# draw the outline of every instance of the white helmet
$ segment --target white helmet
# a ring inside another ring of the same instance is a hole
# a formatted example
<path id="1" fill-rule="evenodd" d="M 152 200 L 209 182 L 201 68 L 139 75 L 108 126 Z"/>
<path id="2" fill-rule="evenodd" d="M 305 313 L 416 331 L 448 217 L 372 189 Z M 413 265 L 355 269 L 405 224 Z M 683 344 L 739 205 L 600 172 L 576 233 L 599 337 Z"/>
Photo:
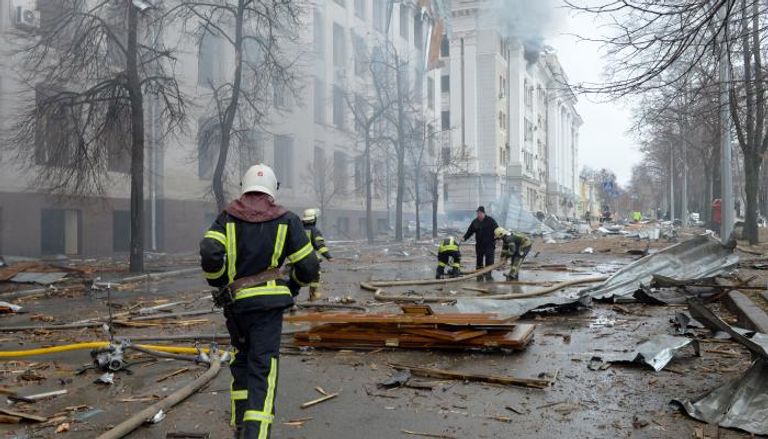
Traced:
<path id="1" fill-rule="evenodd" d="M 317 220 L 318 212 L 315 208 L 312 208 L 304 210 L 303 214 L 302 221 L 305 222 L 309 223 L 314 222 Z"/>
<path id="2" fill-rule="evenodd" d="M 250 192 L 259 192 L 264 193 L 274 198 L 275 194 L 279 187 L 279 184 L 274 172 L 269 166 L 262 164 L 258 164 L 250 167 L 243 176 L 241 186 L 241 193 L 244 194 Z"/>

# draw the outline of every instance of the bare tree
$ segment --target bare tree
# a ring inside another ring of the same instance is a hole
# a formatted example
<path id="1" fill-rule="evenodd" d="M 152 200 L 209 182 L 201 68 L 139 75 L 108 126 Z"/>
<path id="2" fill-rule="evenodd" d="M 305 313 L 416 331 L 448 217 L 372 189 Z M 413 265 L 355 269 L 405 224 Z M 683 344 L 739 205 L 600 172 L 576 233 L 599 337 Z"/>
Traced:
<path id="1" fill-rule="evenodd" d="M 335 163 L 324 154 L 316 154 L 313 161 L 308 166 L 306 170 L 305 177 L 313 182 L 312 189 L 320 211 L 320 221 L 322 229 L 326 227 L 325 218 L 325 213 L 334 206 L 337 199 L 346 195 L 346 180 L 347 176 L 337 173 Z"/>
<path id="2" fill-rule="evenodd" d="M 233 137 L 238 137 L 267 122 L 270 111 L 277 107 L 276 102 L 296 92 L 297 76 L 294 68 L 295 58 L 290 55 L 289 47 L 295 43 L 303 11 L 303 4 L 296 0 L 225 0 L 212 2 L 203 0 L 180 0 L 172 15 L 183 20 L 185 25 L 198 38 L 198 44 L 206 44 L 207 40 L 222 43 L 220 50 L 225 53 L 232 51 L 230 75 L 223 74 L 219 77 L 208 79 L 206 86 L 210 88 L 217 141 L 214 145 L 216 152 L 216 164 L 213 172 L 211 186 L 218 208 L 223 209 L 228 201 L 226 170 Z"/>
<path id="3" fill-rule="evenodd" d="M 727 50 L 727 57 L 732 79 L 729 84 L 731 99 L 730 111 L 737 139 L 744 158 L 745 197 L 746 205 L 745 234 L 750 243 L 756 243 L 758 239 L 757 229 L 759 178 L 763 157 L 768 149 L 768 127 L 766 123 L 766 99 L 762 59 L 766 29 L 765 24 L 768 5 L 758 0 L 680 0 L 669 2 L 654 0 L 603 0 L 587 6 L 568 1 L 570 7 L 579 12 L 609 16 L 614 30 L 608 37 L 596 40 L 605 43 L 612 62 L 608 84 L 582 84 L 581 91 L 606 93 L 622 96 L 671 86 L 688 81 L 697 71 L 697 66 L 715 63 L 720 50 Z"/>
<path id="4" fill-rule="evenodd" d="M 182 125 L 186 117 L 186 106 L 175 77 L 173 51 L 163 45 L 160 23 L 153 19 L 154 9 L 142 12 L 130 1 L 40 0 L 41 26 L 38 35 L 16 34 L 14 40 L 20 61 L 19 68 L 23 81 L 34 94 L 14 124 L 11 145 L 37 175 L 36 184 L 62 195 L 75 196 L 104 194 L 110 168 L 110 158 L 117 162 L 128 155 L 130 162 L 130 272 L 142 272 L 144 267 L 144 160 L 145 144 L 144 109 L 146 96 L 156 97 L 160 110 L 158 115 L 165 134 L 171 133 Z"/>
<path id="5" fill-rule="evenodd" d="M 426 185 L 427 191 L 430 195 L 432 224 L 432 238 L 438 237 L 438 215 L 441 187 L 441 183 L 445 175 L 449 173 L 461 173 L 466 172 L 471 161 L 472 157 L 465 148 L 459 146 L 453 147 L 442 147 L 439 152 L 434 155 L 431 162 L 426 165 Z M 442 132 L 433 132 L 428 135 L 433 142 Z"/>

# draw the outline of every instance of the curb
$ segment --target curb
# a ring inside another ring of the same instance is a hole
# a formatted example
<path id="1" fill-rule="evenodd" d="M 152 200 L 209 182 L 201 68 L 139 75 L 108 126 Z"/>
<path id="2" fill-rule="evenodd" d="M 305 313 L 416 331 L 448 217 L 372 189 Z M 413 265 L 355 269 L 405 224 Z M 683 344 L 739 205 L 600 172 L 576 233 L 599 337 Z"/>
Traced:
<path id="1" fill-rule="evenodd" d="M 739 325 L 748 329 L 768 334 L 768 314 L 748 297 L 738 291 L 732 291 L 723 298 L 726 307 L 737 316 Z"/>

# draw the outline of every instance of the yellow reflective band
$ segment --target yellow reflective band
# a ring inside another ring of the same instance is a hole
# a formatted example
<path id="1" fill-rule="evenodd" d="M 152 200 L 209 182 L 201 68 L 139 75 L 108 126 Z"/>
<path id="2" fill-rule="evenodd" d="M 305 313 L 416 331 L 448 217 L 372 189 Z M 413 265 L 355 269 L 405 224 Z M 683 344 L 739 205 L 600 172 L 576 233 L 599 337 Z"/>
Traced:
<path id="1" fill-rule="evenodd" d="M 330 250 L 326 247 L 325 246 L 321 247 L 318 251 L 322 254 L 330 252 L 328 251 Z"/>
<path id="2" fill-rule="evenodd" d="M 313 249 L 312 245 L 308 242 L 306 245 L 296 252 L 288 256 L 288 258 L 291 263 L 295 263 L 300 261 L 307 257 L 308 255 L 312 253 Z"/>
<path id="3" fill-rule="evenodd" d="M 272 258 L 270 268 L 276 268 L 279 263 L 279 259 L 283 252 L 284 245 L 288 227 L 286 224 L 279 224 L 278 227 L 277 234 L 274 246 Z"/>
<path id="4" fill-rule="evenodd" d="M 324 243 L 325 241 L 324 237 L 322 236 L 317 236 L 315 239 L 316 242 L 319 243 Z"/>
<path id="5" fill-rule="evenodd" d="M 234 223 L 226 223 L 227 258 L 228 268 L 228 273 L 229 283 L 232 283 L 235 277 L 236 273 L 237 244 L 236 235 L 236 228 Z"/>
<path id="6" fill-rule="evenodd" d="M 459 249 L 457 245 L 441 245 L 439 248 L 439 253 L 445 252 L 448 251 L 458 251 Z"/>
<path id="7" fill-rule="evenodd" d="M 205 233 L 204 238 L 208 238 L 213 239 L 219 242 L 224 246 L 226 247 L 227 240 L 226 236 L 222 233 L 217 231 L 209 231 Z"/>
<path id="8" fill-rule="evenodd" d="M 204 271 L 204 277 L 209 280 L 213 280 L 217 279 L 223 275 L 225 275 L 224 274 L 226 270 L 226 265 L 224 264 L 223 263 L 221 269 L 215 272 L 210 272 Z"/>
<path id="9" fill-rule="evenodd" d="M 274 416 L 266 413 L 262 411 L 252 410 L 247 410 L 245 412 L 243 421 L 248 422 L 256 422 L 273 423 Z"/>
<path id="10" fill-rule="evenodd" d="M 447 264 L 443 262 L 438 262 L 438 267 L 445 267 Z"/>
<path id="11" fill-rule="evenodd" d="M 303 287 L 306 286 L 307 286 L 307 284 L 301 281 L 296 277 L 295 270 L 291 270 L 291 278 L 298 284 Z"/>
<path id="12" fill-rule="evenodd" d="M 271 360 L 271 366 L 267 381 L 267 390 L 264 405 L 264 413 L 271 415 L 273 411 L 273 408 L 277 375 L 278 364 L 277 359 L 273 357 Z M 267 439 L 269 431 L 269 422 L 262 422 L 260 428 L 258 439 Z"/>
<path id="13" fill-rule="evenodd" d="M 242 400 L 246 400 L 248 397 L 248 390 L 234 390 L 230 392 L 230 396 L 233 401 Z"/>
<path id="14" fill-rule="evenodd" d="M 321 285 L 320 284 L 319 282 L 311 282 L 309 285 L 310 287 L 317 288 Z"/>
<path id="15" fill-rule="evenodd" d="M 246 299 L 252 297 L 262 296 L 283 295 L 291 295 L 290 289 L 285 286 L 277 286 L 273 287 L 269 286 L 263 287 L 246 288 L 236 293 L 235 300 L 239 300 Z"/>

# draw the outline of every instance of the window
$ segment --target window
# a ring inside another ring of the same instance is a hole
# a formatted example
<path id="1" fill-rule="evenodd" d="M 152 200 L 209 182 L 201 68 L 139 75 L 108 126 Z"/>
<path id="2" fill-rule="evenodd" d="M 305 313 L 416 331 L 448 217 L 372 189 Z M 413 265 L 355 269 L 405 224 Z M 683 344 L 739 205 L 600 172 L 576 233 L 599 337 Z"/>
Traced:
<path id="1" fill-rule="evenodd" d="M 436 138 L 435 140 L 436 135 L 433 124 L 427 124 L 427 130 L 428 154 L 433 158 L 435 154 L 435 146 Z"/>
<path id="2" fill-rule="evenodd" d="M 442 39 L 441 42 L 441 46 L 440 53 L 442 57 L 448 57 L 450 54 L 450 42 L 448 38 L 447 34 L 444 34 Z"/>
<path id="3" fill-rule="evenodd" d="M 36 110 L 37 114 L 35 138 L 35 148 L 34 155 L 35 163 L 39 165 L 56 166 L 70 166 L 76 154 L 76 144 L 79 136 L 75 129 L 75 117 L 66 99 L 60 99 L 61 93 L 39 85 L 36 89 Z"/>
<path id="4" fill-rule="evenodd" d="M 116 210 L 112 212 L 112 215 L 113 252 L 128 252 L 130 249 L 130 212 L 127 210 Z"/>
<path id="5" fill-rule="evenodd" d="M 319 10 L 315 10 L 313 14 L 313 44 L 314 50 L 316 54 L 320 55 L 324 53 L 324 26 L 322 14 Z"/>
<path id="6" fill-rule="evenodd" d="M 355 0 L 355 15 L 362 20 L 365 20 L 366 16 L 366 4 L 367 0 Z"/>
<path id="7" fill-rule="evenodd" d="M 348 161 L 347 154 L 339 151 L 335 151 L 333 159 L 334 159 L 333 166 L 334 173 L 333 177 L 335 190 L 339 194 L 344 194 L 347 192 L 348 172 L 347 168 L 348 166 Z"/>
<path id="8" fill-rule="evenodd" d="M 449 198 L 448 195 L 449 195 L 449 191 L 448 184 L 446 183 L 444 183 L 443 188 L 443 198 L 444 202 L 447 202 Z"/>
<path id="9" fill-rule="evenodd" d="M 418 102 L 420 103 L 423 98 L 424 94 L 423 93 L 424 75 L 417 72 L 415 80 L 414 89 L 414 94 L 416 97 Z"/>
<path id="10" fill-rule="evenodd" d="M 533 124 L 526 118 L 524 122 L 524 140 L 527 141 L 532 141 L 533 139 Z"/>
<path id="11" fill-rule="evenodd" d="M 400 5 L 400 36 L 405 39 L 408 39 L 409 27 L 408 19 L 409 15 L 409 8 L 401 2 Z"/>
<path id="12" fill-rule="evenodd" d="M 423 23 L 422 19 L 421 14 L 416 14 L 414 17 L 414 26 L 413 24 L 414 32 L 414 46 L 418 49 L 424 49 L 423 42 Z"/>
<path id="13" fill-rule="evenodd" d="M 264 152 L 261 137 L 257 131 L 253 129 L 249 129 L 238 133 L 238 139 L 240 170 L 240 177 L 242 177 L 249 168 L 253 165 L 264 162 Z"/>
<path id="14" fill-rule="evenodd" d="M 325 84 L 319 79 L 315 78 L 314 83 L 314 121 L 319 124 L 325 124 L 325 108 L 326 104 L 325 99 Z"/>
<path id="15" fill-rule="evenodd" d="M 80 235 L 82 228 L 81 213 L 79 210 L 65 209 L 42 209 L 40 219 L 40 228 L 41 253 L 48 255 L 54 254 L 71 255 L 75 255 L 80 254 Z"/>
<path id="16" fill-rule="evenodd" d="M 363 196 L 365 192 L 365 180 L 366 182 L 365 173 L 365 159 L 364 155 L 360 155 L 355 157 L 354 164 L 354 179 L 355 191 L 358 196 Z"/>
<path id="17" fill-rule="evenodd" d="M 339 86 L 333 85 L 333 123 L 337 128 L 342 129 L 346 128 L 345 127 L 344 94 L 342 90 Z"/>
<path id="18" fill-rule="evenodd" d="M 374 28 L 380 32 L 384 32 L 386 28 L 387 14 L 387 4 L 388 0 L 373 0 L 373 20 Z"/>
<path id="19" fill-rule="evenodd" d="M 338 232 L 344 236 L 349 238 L 349 218 L 347 217 L 337 217 L 336 227 Z"/>
<path id="20" fill-rule="evenodd" d="M 354 116 L 355 133 L 362 138 L 365 134 L 365 129 L 364 122 L 367 115 L 368 106 L 365 100 L 362 95 L 355 93 L 355 100 L 354 109 L 355 117 Z"/>
<path id="21" fill-rule="evenodd" d="M 314 161 L 312 167 L 312 173 L 314 178 L 313 182 L 316 188 L 322 188 L 326 183 L 326 176 L 327 164 L 324 151 L 321 146 L 314 146 Z"/>
<path id="22" fill-rule="evenodd" d="M 449 130 L 450 128 L 450 112 L 448 111 L 442 111 L 441 114 L 441 129 L 444 130 Z"/>
<path id="23" fill-rule="evenodd" d="M 352 35 L 352 39 L 354 55 L 354 70 L 355 74 L 359 76 L 365 74 L 368 66 L 367 62 L 367 58 L 366 54 L 367 50 L 366 44 L 363 38 L 353 32 Z"/>
<path id="24" fill-rule="evenodd" d="M 216 120 L 212 118 L 203 117 L 198 120 L 198 131 L 197 135 L 198 149 L 198 178 L 208 180 L 212 178 L 216 158 L 218 158 L 217 149 L 220 133 L 219 126 Z"/>
<path id="25" fill-rule="evenodd" d="M 276 108 L 282 108 L 284 109 L 288 107 L 288 98 L 284 84 L 280 83 L 279 79 L 275 78 L 273 82 L 272 91 L 273 89 L 273 101 Z"/>
<path id="26" fill-rule="evenodd" d="M 198 53 L 198 84 L 205 86 L 215 86 L 221 82 L 221 60 L 220 55 L 223 50 L 220 38 L 207 31 L 203 36 L 199 44 Z"/>
<path id="27" fill-rule="evenodd" d="M 341 6 L 345 8 L 346 6 L 346 0 L 334 0 L 334 2 Z"/>
<path id="28" fill-rule="evenodd" d="M 449 164 L 451 161 L 451 151 L 449 147 L 443 147 L 441 151 L 441 163 L 444 165 Z"/>
<path id="29" fill-rule="evenodd" d="M 435 92 L 434 87 L 435 89 L 435 83 L 433 78 L 429 77 L 427 79 L 427 95 L 428 105 L 429 109 L 434 109 Z"/>
<path id="30" fill-rule="evenodd" d="M 442 75 L 441 78 L 441 93 L 445 93 L 449 92 L 450 88 L 450 76 L 448 75 Z"/>
<path id="31" fill-rule="evenodd" d="M 293 137 L 286 135 L 276 135 L 274 139 L 274 170 L 281 187 L 288 188 L 292 188 L 292 176 L 294 165 L 292 154 L 293 144 Z"/>
<path id="32" fill-rule="evenodd" d="M 346 57 L 344 29 L 339 24 L 335 23 L 333 25 L 333 60 L 334 66 L 341 67 L 346 66 Z"/>

